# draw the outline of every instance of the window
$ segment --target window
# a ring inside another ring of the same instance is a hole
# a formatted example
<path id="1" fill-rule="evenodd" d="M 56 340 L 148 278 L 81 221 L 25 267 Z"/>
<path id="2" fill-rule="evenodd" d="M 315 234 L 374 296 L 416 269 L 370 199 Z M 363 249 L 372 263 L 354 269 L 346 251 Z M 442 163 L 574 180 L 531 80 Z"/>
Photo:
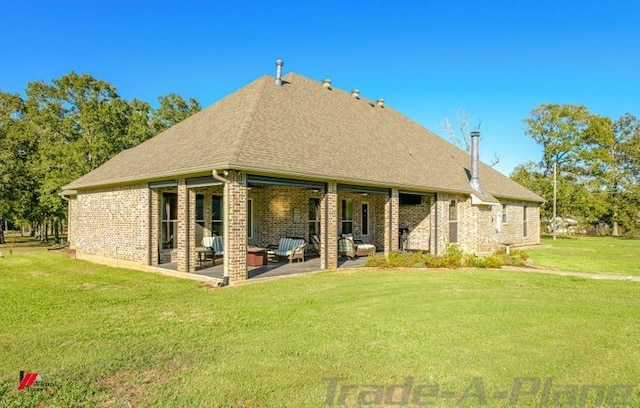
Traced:
<path id="1" fill-rule="evenodd" d="M 177 193 L 162 193 L 162 205 L 161 209 L 162 213 L 161 232 L 161 245 L 162 249 L 171 249 L 177 247 L 177 237 L 176 233 L 177 229 L 177 206 L 178 202 L 177 197 Z"/>
<path id="2" fill-rule="evenodd" d="M 320 235 L 320 216 L 319 218 L 320 213 L 319 209 L 320 205 L 320 199 L 316 198 L 309 198 L 309 236 L 316 235 Z"/>
<path id="3" fill-rule="evenodd" d="M 401 193 L 399 195 L 399 204 L 402 205 L 418 205 L 422 204 L 422 195 L 413 194 Z"/>
<path id="4" fill-rule="evenodd" d="M 201 245 L 202 239 L 204 235 L 205 222 L 204 207 L 204 195 L 200 194 L 196 194 L 196 205 L 195 212 L 196 218 L 195 216 L 196 226 L 196 246 Z"/>
<path id="5" fill-rule="evenodd" d="M 449 206 L 449 243 L 458 243 L 458 209 L 456 200 L 451 200 Z"/>
<path id="6" fill-rule="evenodd" d="M 342 199 L 342 208 L 341 215 L 342 213 L 341 234 L 353 233 L 353 203 L 352 199 Z"/>
<path id="7" fill-rule="evenodd" d="M 528 235 L 528 229 L 527 210 L 527 206 L 524 206 L 523 209 L 523 237 L 527 237 Z"/>
<path id="8" fill-rule="evenodd" d="M 212 198 L 212 233 L 216 236 L 222 236 L 224 231 L 223 216 L 223 197 L 214 195 Z"/>
<path id="9" fill-rule="evenodd" d="M 367 202 L 363 202 L 362 205 L 361 209 L 362 229 L 362 235 L 364 236 L 368 236 L 369 234 L 370 224 L 369 207 L 369 203 Z"/>
<path id="10" fill-rule="evenodd" d="M 507 204 L 503 204 L 502 207 L 502 224 L 507 223 Z"/>
<path id="11" fill-rule="evenodd" d="M 253 238 L 253 199 L 248 199 L 247 204 L 247 236 L 249 239 Z"/>

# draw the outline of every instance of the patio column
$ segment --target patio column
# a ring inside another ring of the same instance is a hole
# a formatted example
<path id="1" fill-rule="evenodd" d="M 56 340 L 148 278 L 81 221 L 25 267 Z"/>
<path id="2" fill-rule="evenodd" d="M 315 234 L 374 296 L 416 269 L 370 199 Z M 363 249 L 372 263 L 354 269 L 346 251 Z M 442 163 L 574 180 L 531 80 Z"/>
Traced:
<path id="1" fill-rule="evenodd" d="M 149 219 L 150 217 L 149 228 L 150 228 L 149 233 L 150 265 L 157 266 L 159 263 L 159 245 L 160 237 L 159 239 L 160 229 L 160 195 L 157 189 L 151 189 L 149 206 L 150 210 Z"/>
<path id="2" fill-rule="evenodd" d="M 446 194 L 438 194 L 436 200 L 435 206 L 436 208 L 436 212 L 435 216 L 437 221 L 436 228 L 436 235 L 434 253 L 436 256 L 446 252 L 447 246 L 449 239 L 449 210 L 450 202 L 456 198 L 455 196 Z"/>
<path id="3" fill-rule="evenodd" d="M 248 279 L 247 266 L 247 190 L 246 175 L 238 171 L 229 171 L 224 189 L 224 212 L 223 216 L 224 222 L 224 267 L 225 275 L 229 276 L 231 282 Z"/>
<path id="4" fill-rule="evenodd" d="M 190 210 L 188 194 L 188 190 L 185 179 L 179 179 L 177 188 L 178 192 L 178 197 L 177 232 L 177 271 L 182 272 L 189 272 L 190 261 L 189 254 L 189 210 Z"/>
<path id="5" fill-rule="evenodd" d="M 389 253 L 398 250 L 398 246 L 399 210 L 399 194 L 397 189 L 391 189 L 390 195 L 385 202 L 385 218 L 384 241 L 384 253 L 385 257 L 388 257 Z"/>
<path id="6" fill-rule="evenodd" d="M 439 211 L 438 206 L 438 195 L 434 195 L 430 200 L 430 229 L 429 252 L 432 254 L 438 254 L 438 247 L 437 243 L 439 235 L 438 230 L 440 224 L 440 220 L 438 218 Z"/>
<path id="7" fill-rule="evenodd" d="M 321 231 L 321 240 L 320 263 L 321 269 L 337 269 L 338 265 L 338 209 L 338 203 L 337 182 L 329 182 L 327 185 L 327 190 L 320 203 L 321 221 L 320 227 Z"/>
<path id="8" fill-rule="evenodd" d="M 194 190 L 188 188 L 187 192 L 188 202 L 188 215 L 187 219 L 188 227 L 188 254 L 187 256 L 189 261 L 188 264 L 188 272 L 195 272 L 196 268 L 196 262 L 195 260 L 197 256 L 196 253 L 196 227 L 195 223 L 196 205 L 196 194 Z"/>

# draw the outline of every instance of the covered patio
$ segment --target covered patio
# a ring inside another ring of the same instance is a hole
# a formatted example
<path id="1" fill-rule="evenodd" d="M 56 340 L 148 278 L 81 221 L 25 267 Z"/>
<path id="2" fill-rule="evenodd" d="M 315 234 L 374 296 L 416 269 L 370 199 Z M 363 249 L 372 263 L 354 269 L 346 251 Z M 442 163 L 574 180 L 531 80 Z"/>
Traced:
<path id="1" fill-rule="evenodd" d="M 235 170 L 214 171 L 212 175 L 149 184 L 151 192 L 152 247 L 159 248 L 152 253 L 151 265 L 182 272 L 204 274 L 229 281 L 281 275 L 323 269 L 334 269 L 345 264 L 364 265 L 364 259 L 345 261 L 338 256 L 338 241 L 343 234 L 349 234 L 360 242 L 385 253 L 398 248 L 398 191 L 387 188 L 342 184 L 317 180 L 284 178 L 248 174 Z M 290 265 L 268 262 L 261 267 L 247 261 L 247 251 L 251 249 L 274 248 L 284 238 L 303 239 L 307 243 L 305 261 Z M 202 269 L 203 237 L 218 236 L 221 249 L 214 266 Z M 311 245 L 311 236 L 316 237 L 316 246 Z"/>

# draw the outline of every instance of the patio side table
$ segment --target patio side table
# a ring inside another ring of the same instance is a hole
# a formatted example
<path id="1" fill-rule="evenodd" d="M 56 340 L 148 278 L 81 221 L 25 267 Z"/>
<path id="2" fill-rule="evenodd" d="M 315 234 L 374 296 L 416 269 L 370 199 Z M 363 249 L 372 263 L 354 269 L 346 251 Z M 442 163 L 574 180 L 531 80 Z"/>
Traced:
<path id="1" fill-rule="evenodd" d="M 262 266 L 267 264 L 267 249 L 259 247 L 247 247 L 247 266 Z"/>

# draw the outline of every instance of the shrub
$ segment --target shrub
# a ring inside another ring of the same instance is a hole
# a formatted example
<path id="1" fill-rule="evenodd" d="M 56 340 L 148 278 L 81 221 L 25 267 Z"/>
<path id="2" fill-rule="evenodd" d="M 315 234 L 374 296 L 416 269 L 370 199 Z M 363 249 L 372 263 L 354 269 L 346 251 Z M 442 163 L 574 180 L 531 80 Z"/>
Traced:
<path id="1" fill-rule="evenodd" d="M 391 252 L 387 259 L 382 255 L 369 256 L 366 262 L 366 266 L 370 267 L 389 268 L 410 267 L 447 268 L 455 269 L 461 267 L 492 268 L 498 268 L 504 265 L 524 265 L 529 256 L 525 251 L 511 251 L 511 255 L 506 255 L 505 250 L 497 251 L 492 254 L 482 257 L 472 253 L 464 253 L 457 245 L 449 245 L 445 253 L 439 256 L 417 252 L 404 253 L 400 252 Z"/>
<path id="2" fill-rule="evenodd" d="M 450 268 L 454 269 L 462 266 L 463 256 L 463 251 L 456 245 L 449 245 L 445 253 L 442 258 L 443 258 L 444 266 Z"/>
<path id="3" fill-rule="evenodd" d="M 375 254 L 377 255 L 369 256 L 366 261 L 365 266 L 370 267 L 387 268 L 389 267 L 386 259 L 383 255 L 379 255 Z"/>
<path id="4" fill-rule="evenodd" d="M 483 268 L 498 268 L 504 265 L 505 265 L 504 259 L 501 257 L 494 254 L 491 254 L 487 256 L 483 258 L 482 257 L 484 264 Z"/>

